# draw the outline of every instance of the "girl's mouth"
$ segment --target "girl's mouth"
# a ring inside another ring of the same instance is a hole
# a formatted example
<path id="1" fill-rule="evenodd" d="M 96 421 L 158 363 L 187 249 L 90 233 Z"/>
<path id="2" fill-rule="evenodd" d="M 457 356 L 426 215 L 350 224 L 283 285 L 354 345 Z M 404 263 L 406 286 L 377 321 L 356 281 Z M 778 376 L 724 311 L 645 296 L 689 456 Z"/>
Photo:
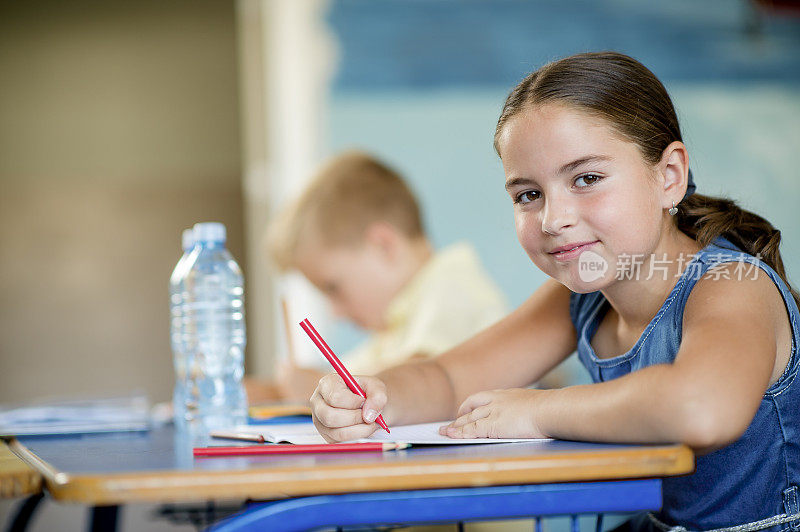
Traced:
<path id="1" fill-rule="evenodd" d="M 599 241 L 595 240 L 596 241 L 578 242 L 569 244 L 555 248 L 548 253 L 557 260 L 567 261 L 578 257 L 582 253 Z"/>

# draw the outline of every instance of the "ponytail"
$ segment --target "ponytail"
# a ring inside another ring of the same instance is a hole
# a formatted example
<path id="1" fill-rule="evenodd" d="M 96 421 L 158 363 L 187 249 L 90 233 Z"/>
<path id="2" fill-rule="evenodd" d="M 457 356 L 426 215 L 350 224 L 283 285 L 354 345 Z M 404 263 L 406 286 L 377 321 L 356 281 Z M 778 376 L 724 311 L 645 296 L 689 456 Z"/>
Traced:
<path id="1" fill-rule="evenodd" d="M 722 236 L 743 251 L 757 257 L 773 269 L 786 284 L 796 302 L 800 305 L 800 295 L 789 283 L 779 249 L 782 234 L 770 222 L 758 215 L 741 208 L 732 200 L 707 196 L 695 193 L 684 199 L 680 204 L 676 220 L 677 227 L 683 232 L 696 240 L 701 247 L 705 247 L 718 237 Z"/>

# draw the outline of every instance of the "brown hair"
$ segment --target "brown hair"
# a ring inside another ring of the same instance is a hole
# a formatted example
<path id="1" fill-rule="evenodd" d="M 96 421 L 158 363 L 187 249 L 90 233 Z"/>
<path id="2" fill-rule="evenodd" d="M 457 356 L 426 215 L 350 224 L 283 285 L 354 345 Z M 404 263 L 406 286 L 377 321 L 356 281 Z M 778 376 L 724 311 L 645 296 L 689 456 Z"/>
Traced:
<path id="1" fill-rule="evenodd" d="M 563 104 L 604 119 L 621 135 L 638 146 L 644 159 L 652 165 L 660 161 L 665 148 L 674 141 L 682 141 L 680 127 L 673 104 L 664 86 L 652 72 L 634 58 L 615 52 L 597 52 L 579 54 L 549 63 L 529 75 L 512 90 L 506 100 L 497 124 L 494 139 L 494 148 L 500 156 L 498 141 L 505 125 L 510 119 L 531 106 L 551 102 Z M 789 284 L 779 250 L 780 232 L 765 219 L 741 208 L 732 200 L 693 194 L 681 201 L 675 220 L 677 227 L 704 247 L 721 235 L 745 252 L 758 257 L 775 270 L 788 287 L 796 301 L 800 302 L 798 294 Z"/>
<path id="2" fill-rule="evenodd" d="M 295 267 L 299 245 L 305 239 L 311 237 L 322 238 L 327 245 L 340 246 L 356 244 L 362 240 L 368 227 L 374 222 L 386 222 L 410 239 L 424 237 L 424 230 L 419 206 L 413 193 L 399 174 L 372 156 L 359 151 L 347 151 L 329 160 L 315 175 L 298 198 L 270 225 L 268 236 L 268 247 L 272 257 L 279 267 L 284 270 Z"/>

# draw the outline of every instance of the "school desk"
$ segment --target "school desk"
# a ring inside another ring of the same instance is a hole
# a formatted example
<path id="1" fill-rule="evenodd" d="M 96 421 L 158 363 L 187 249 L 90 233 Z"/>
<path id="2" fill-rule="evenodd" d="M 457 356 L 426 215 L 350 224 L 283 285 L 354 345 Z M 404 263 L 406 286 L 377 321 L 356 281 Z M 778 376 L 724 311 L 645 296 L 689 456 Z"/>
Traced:
<path id="1" fill-rule="evenodd" d="M 0 439 L 0 498 L 14 498 L 28 496 L 27 500 L 17 508 L 15 517 L 9 517 L 9 531 L 15 531 L 14 523 L 26 523 L 35 509 L 42 497 L 42 477 L 40 473 L 24 462 L 12 452 L 4 441 Z"/>
<path id="2" fill-rule="evenodd" d="M 117 505 L 136 502 L 162 502 L 272 500 L 273 504 L 252 506 L 245 516 L 218 524 L 220 530 L 248 530 L 249 523 L 263 530 L 309 530 L 336 521 L 342 525 L 400 519 L 404 522 L 449 519 L 482 519 L 521 516 L 634 511 L 661 507 L 660 477 L 685 474 L 694 470 L 692 450 L 682 445 L 614 445 L 563 441 L 412 448 L 404 451 L 282 456 L 253 456 L 193 459 L 189 442 L 169 426 L 141 433 L 22 438 L 9 440 L 12 451 L 42 474 L 48 494 L 58 501 L 93 506 L 92 525 L 97 530 L 115 526 Z"/>
<path id="3" fill-rule="evenodd" d="M 4 441 L 0 440 L 0 498 L 9 498 L 37 494 L 41 492 L 41 475 L 35 470 L 12 453 Z"/>

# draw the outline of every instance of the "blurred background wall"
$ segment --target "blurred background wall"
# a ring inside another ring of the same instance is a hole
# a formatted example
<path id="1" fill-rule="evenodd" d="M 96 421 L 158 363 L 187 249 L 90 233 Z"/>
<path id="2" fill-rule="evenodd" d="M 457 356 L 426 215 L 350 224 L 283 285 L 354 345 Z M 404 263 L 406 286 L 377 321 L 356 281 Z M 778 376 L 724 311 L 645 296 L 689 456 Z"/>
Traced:
<path id="1" fill-rule="evenodd" d="M 580 51 L 614 49 L 641 59 L 665 82 L 678 109 L 700 191 L 730 196 L 774 222 L 783 231 L 786 266 L 796 285 L 800 279 L 800 177 L 795 160 L 800 144 L 800 27 L 797 12 L 739 0 L 644 2 L 629 0 L 425 0 L 336 0 L 0 1 L 0 404 L 56 395 L 145 391 L 154 402 L 168 399 L 173 384 L 168 333 L 167 279 L 179 256 L 180 230 L 200 220 L 219 220 L 228 226 L 229 246 L 247 275 L 248 371 L 268 376 L 274 358 L 284 352 L 282 336 L 274 334 L 276 293 L 288 292 L 296 318 L 311 314 L 339 352 L 355 345 L 362 337 L 358 331 L 329 319 L 318 296 L 297 277 L 276 278 L 262 253 L 263 228 L 270 216 L 300 189 L 314 165 L 347 146 L 371 150 L 404 173 L 422 201 L 428 229 L 437 247 L 468 238 L 513 304 L 519 304 L 544 280 L 516 243 L 510 200 L 504 194 L 502 168 L 491 147 L 494 125 L 506 94 L 517 81 L 547 61 Z M 81 529 L 82 508 L 49 504 L 31 529 Z M 121 530 L 156 530 L 145 508 L 127 508 Z M 300 336 L 308 362 L 324 362 Z M 570 379 L 584 379 L 573 364 Z M 11 505 L 1 502 L 0 518 Z"/>
<path id="2" fill-rule="evenodd" d="M 794 155 L 800 145 L 800 23 L 796 11 L 781 11 L 743 0 L 679 1 L 657 4 L 623 0 L 561 2 L 556 0 L 430 1 L 308 0 L 57 2 L 0 2 L 0 294 L 0 402 L 52 395 L 144 389 L 153 401 L 167 400 L 172 384 L 168 336 L 166 281 L 179 253 L 179 231 L 199 220 L 220 220 L 228 226 L 230 247 L 248 277 L 248 371 L 267 376 L 284 349 L 282 335 L 275 335 L 275 293 L 288 293 L 295 318 L 312 315 L 342 353 L 362 339 L 360 331 L 330 320 L 320 299 L 301 279 L 275 277 L 262 251 L 263 229 L 272 213 L 298 192 L 316 164 L 343 148 L 357 147 L 375 152 L 404 173 L 422 201 L 428 229 L 437 247 L 468 238 L 513 304 L 520 304 L 544 279 L 516 243 L 510 202 L 504 193 L 501 166 L 491 147 L 494 124 L 507 91 L 526 74 L 547 61 L 580 51 L 614 49 L 641 59 L 666 83 L 678 110 L 701 192 L 729 195 L 774 222 L 784 233 L 784 253 L 791 278 L 800 276 L 800 237 L 795 206 L 800 190 Z M 297 337 L 308 363 L 324 364 L 304 337 Z"/>
<path id="3" fill-rule="evenodd" d="M 339 44 L 341 58 L 331 90 L 325 145 L 331 154 L 350 145 L 369 149 L 386 159 L 407 176 L 423 202 L 427 225 L 436 245 L 443 246 L 461 239 L 470 239 L 514 306 L 526 299 L 544 279 L 515 240 L 512 204 L 503 188 L 503 169 L 492 147 L 495 124 L 506 95 L 527 73 L 552 60 L 582 51 L 615 50 L 637 57 L 665 83 L 678 112 L 699 192 L 730 197 L 772 221 L 783 233 L 783 254 L 791 279 L 800 282 L 800 225 L 796 208 L 800 195 L 800 176 L 795 161 L 800 139 L 800 8 L 779 10 L 744 0 L 645 2 L 630 0 L 580 1 L 463 0 L 456 4 L 448 0 L 422 2 L 342 0 L 332 3 L 327 18 Z M 358 332 L 340 325 L 336 345 L 355 343 L 361 338 Z M 575 363 L 570 370 L 576 380 L 585 378 Z"/>
<path id="4" fill-rule="evenodd" d="M 240 260 L 244 258 L 234 3 L 209 0 L 66 1 L 0 2 L 0 295 L 0 403 L 53 395 L 145 391 L 154 400 L 169 397 L 173 379 L 168 333 L 167 280 L 180 254 L 180 230 L 200 220 L 217 220 L 227 223 L 231 250 Z"/>

